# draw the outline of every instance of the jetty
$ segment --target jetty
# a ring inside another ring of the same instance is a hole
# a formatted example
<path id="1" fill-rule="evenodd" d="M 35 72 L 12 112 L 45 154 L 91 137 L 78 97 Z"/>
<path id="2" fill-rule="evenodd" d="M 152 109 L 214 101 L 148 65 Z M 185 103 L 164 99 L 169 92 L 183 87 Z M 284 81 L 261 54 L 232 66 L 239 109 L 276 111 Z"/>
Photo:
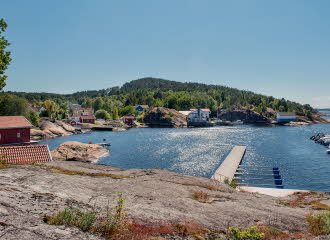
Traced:
<path id="1" fill-rule="evenodd" d="M 223 182 L 227 179 L 230 183 L 234 178 L 235 174 L 243 158 L 246 151 L 246 146 L 235 146 L 213 175 L 212 178 L 213 179 Z"/>

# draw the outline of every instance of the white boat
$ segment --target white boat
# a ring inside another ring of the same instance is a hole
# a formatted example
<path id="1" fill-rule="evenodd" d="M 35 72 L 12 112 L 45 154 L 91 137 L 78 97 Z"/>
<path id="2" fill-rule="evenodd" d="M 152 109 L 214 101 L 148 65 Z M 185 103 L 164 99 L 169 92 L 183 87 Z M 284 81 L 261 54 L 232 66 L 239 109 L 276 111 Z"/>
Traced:
<path id="1" fill-rule="evenodd" d="M 235 121 L 230 123 L 233 125 L 239 125 L 243 124 L 243 121 L 239 120 Z"/>

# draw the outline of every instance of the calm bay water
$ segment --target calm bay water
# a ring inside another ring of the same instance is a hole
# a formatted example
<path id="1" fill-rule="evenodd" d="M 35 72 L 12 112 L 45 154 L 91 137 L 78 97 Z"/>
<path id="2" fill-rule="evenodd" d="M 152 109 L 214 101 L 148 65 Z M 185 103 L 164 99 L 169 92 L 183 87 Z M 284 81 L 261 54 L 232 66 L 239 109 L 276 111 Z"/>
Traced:
<path id="1" fill-rule="evenodd" d="M 94 143 L 102 142 L 104 138 L 112 144 L 110 156 L 103 158 L 99 163 L 125 168 L 162 168 L 188 175 L 196 176 L 211 177 L 230 151 L 234 145 L 247 145 L 247 151 L 241 164 L 271 167 L 279 167 L 285 188 L 306 189 L 324 191 L 330 191 L 330 154 L 326 154 L 326 148 L 313 142 L 309 138 L 319 132 L 330 134 L 330 125 L 324 124 L 315 124 L 317 125 L 290 127 L 282 126 L 264 127 L 249 125 L 244 125 L 229 127 L 195 128 L 180 129 L 162 128 L 152 128 L 132 129 L 126 132 L 95 132 L 87 134 L 68 136 L 44 141 L 52 150 L 65 141 L 78 141 L 86 143 L 90 141 Z"/>

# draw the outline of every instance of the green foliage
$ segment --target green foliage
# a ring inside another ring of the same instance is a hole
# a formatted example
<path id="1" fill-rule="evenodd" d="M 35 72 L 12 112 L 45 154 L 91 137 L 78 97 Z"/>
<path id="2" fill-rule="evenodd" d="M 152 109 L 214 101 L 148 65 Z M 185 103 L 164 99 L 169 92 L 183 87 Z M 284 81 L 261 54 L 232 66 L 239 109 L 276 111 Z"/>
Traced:
<path id="1" fill-rule="evenodd" d="M 124 210 L 124 199 L 121 193 L 117 193 L 118 199 L 117 204 L 112 211 L 107 211 L 106 216 L 99 216 L 93 211 L 84 211 L 80 209 L 76 208 L 66 208 L 53 216 L 45 217 L 46 222 L 51 225 L 61 225 L 74 226 L 79 228 L 84 231 L 88 231 L 97 233 L 109 239 L 120 231 L 125 227 L 126 221 L 126 213 L 122 210 Z"/>
<path id="2" fill-rule="evenodd" d="M 83 211 L 77 208 L 72 209 L 68 208 L 65 208 L 64 210 L 57 213 L 54 217 L 50 217 L 48 220 L 48 224 L 53 225 L 60 225 L 75 226 L 79 228 L 84 231 L 88 231 L 91 230 L 95 221 L 96 215 L 94 212 L 91 212 Z"/>
<path id="3" fill-rule="evenodd" d="M 10 54 L 12 54 L 8 51 L 6 51 L 6 48 L 11 44 L 4 38 L 3 34 L 6 30 L 7 26 L 7 24 L 4 19 L 1 18 L 0 21 L 0 89 L 1 91 L 6 84 L 5 81 L 7 78 L 6 74 L 5 76 L 4 74 L 8 67 L 11 61 Z"/>
<path id="4" fill-rule="evenodd" d="M 321 213 L 316 213 L 312 215 L 307 216 L 307 221 L 309 224 L 309 230 L 312 234 L 317 235 L 326 235 L 330 234 L 330 211 L 326 211 Z"/>
<path id="5" fill-rule="evenodd" d="M 232 188 L 234 188 L 234 189 L 238 187 L 238 184 L 236 180 L 232 180 L 231 183 L 227 178 L 226 180 L 225 178 L 224 183 L 228 185 Z"/>
<path id="6" fill-rule="evenodd" d="M 119 117 L 118 110 L 119 109 L 115 108 L 113 110 L 113 119 L 115 120 L 119 120 Z"/>
<path id="7" fill-rule="evenodd" d="M 98 97 L 94 102 L 93 106 L 94 110 L 94 111 L 98 111 L 98 110 L 102 109 L 104 102 L 102 98 L 100 97 Z"/>
<path id="8" fill-rule="evenodd" d="M 28 119 L 32 125 L 34 125 L 36 127 L 40 126 L 39 125 L 39 116 L 35 111 L 31 110 L 28 113 Z"/>
<path id="9" fill-rule="evenodd" d="M 241 230 L 234 227 L 231 227 L 229 228 L 231 232 L 231 239 L 236 240 L 260 240 L 264 239 L 265 236 L 264 233 L 262 233 L 258 231 L 256 226 L 253 226 L 248 229 L 245 229 Z"/>
<path id="10" fill-rule="evenodd" d="M 28 106 L 28 102 L 24 99 L 10 94 L 5 94 L 0 96 L 0 115 L 3 116 L 27 116 L 28 111 L 27 110 Z"/>
<path id="11" fill-rule="evenodd" d="M 136 111 L 134 107 L 130 105 L 125 107 L 124 107 L 119 110 L 120 116 L 123 116 L 131 114 L 131 115 L 135 115 L 136 113 Z"/>
<path id="12" fill-rule="evenodd" d="M 110 114 L 106 111 L 102 109 L 99 110 L 95 112 L 95 117 L 98 119 L 102 119 L 107 120 L 111 118 Z"/>
<path id="13" fill-rule="evenodd" d="M 112 114 L 117 107 L 120 116 L 131 114 L 135 115 L 134 105 L 143 104 L 149 105 L 150 107 L 161 106 L 178 110 L 188 110 L 191 108 L 210 108 L 212 115 L 215 116 L 218 107 L 233 109 L 239 106 L 247 106 L 251 109 L 256 110 L 263 115 L 267 108 L 272 108 L 276 111 L 293 111 L 300 115 L 307 115 L 309 110 L 311 114 L 316 112 L 310 105 L 303 105 L 283 99 L 276 99 L 270 96 L 266 96 L 248 91 L 240 90 L 223 86 L 197 83 L 185 83 L 153 78 L 143 78 L 124 84 L 121 88 L 117 87 L 95 91 L 86 91 L 65 95 L 45 93 L 12 93 L 18 96 L 25 98 L 29 101 L 44 101 L 49 99 L 60 105 L 63 102 L 75 102 L 81 104 L 85 107 L 93 106 L 95 111 L 103 109 Z"/>

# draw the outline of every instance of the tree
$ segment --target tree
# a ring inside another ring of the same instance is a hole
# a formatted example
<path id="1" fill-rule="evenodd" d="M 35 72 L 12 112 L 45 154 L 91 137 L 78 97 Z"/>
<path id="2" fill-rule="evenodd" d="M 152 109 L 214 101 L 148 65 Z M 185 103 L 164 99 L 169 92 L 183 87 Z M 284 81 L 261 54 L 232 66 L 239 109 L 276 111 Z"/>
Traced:
<path id="1" fill-rule="evenodd" d="M 97 111 L 96 110 L 95 117 L 98 119 L 102 119 L 106 120 L 110 119 L 111 116 L 110 115 L 108 112 L 102 109 L 101 109 Z"/>
<path id="2" fill-rule="evenodd" d="M 0 19 L 0 90 L 2 90 L 5 86 L 6 85 L 5 81 L 7 78 L 7 77 L 4 73 L 11 61 L 10 54 L 12 54 L 8 51 L 5 51 L 6 47 L 7 47 L 11 44 L 4 38 L 3 34 L 5 31 L 7 27 L 7 23 L 3 20 L 5 19 Z"/>
<path id="3" fill-rule="evenodd" d="M 31 110 L 28 112 L 28 119 L 30 122 L 32 124 L 36 127 L 40 126 L 39 125 L 39 117 L 37 113 L 35 111 Z"/>
<path id="4" fill-rule="evenodd" d="M 114 120 L 118 120 L 119 118 L 118 112 L 118 108 L 114 108 L 113 111 L 113 118 Z"/>
<path id="5" fill-rule="evenodd" d="M 5 94 L 0 96 L 0 115 L 3 116 L 27 116 L 27 111 L 28 103 L 25 99 L 18 97 L 14 95 L 9 94 Z"/>
<path id="6" fill-rule="evenodd" d="M 56 105 L 53 101 L 49 100 L 46 100 L 44 103 L 45 108 L 47 111 L 49 116 L 52 118 L 54 113 L 55 113 L 56 109 Z"/>
<path id="7" fill-rule="evenodd" d="M 123 108 L 120 109 L 120 116 L 131 115 L 135 115 L 136 111 L 134 107 L 130 105 L 128 106 L 127 106 Z"/>
<path id="8" fill-rule="evenodd" d="M 103 108 L 104 101 L 103 101 L 101 97 L 98 97 L 95 101 L 93 105 L 94 111 L 97 111 Z"/>

